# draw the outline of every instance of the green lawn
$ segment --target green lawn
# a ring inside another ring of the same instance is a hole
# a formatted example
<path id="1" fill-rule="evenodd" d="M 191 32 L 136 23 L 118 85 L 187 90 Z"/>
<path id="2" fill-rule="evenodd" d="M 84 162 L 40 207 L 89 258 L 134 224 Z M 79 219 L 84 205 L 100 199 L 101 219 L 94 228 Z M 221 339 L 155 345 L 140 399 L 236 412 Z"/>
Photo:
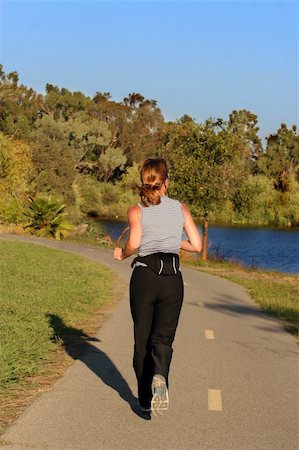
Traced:
<path id="1" fill-rule="evenodd" d="M 60 251 L 30 244 L 0 241 L 0 361 L 1 365 L 0 378 L 0 394 L 6 395 L 9 388 L 16 388 L 25 387 L 28 379 L 33 375 L 38 373 L 46 362 L 53 357 L 53 353 L 59 348 L 60 343 L 82 335 L 84 328 L 101 306 L 112 302 L 116 296 L 116 277 L 109 269 L 80 257 Z"/>
<path id="2" fill-rule="evenodd" d="M 225 262 L 209 261 L 205 263 L 201 262 L 189 262 L 185 264 L 192 265 L 196 268 L 227 279 L 243 286 L 248 292 L 251 297 L 264 311 L 281 320 L 287 330 L 299 338 L 299 277 L 297 276 L 275 272 L 247 269 L 233 263 Z"/>
<path id="3" fill-rule="evenodd" d="M 282 320 L 286 328 L 297 337 L 299 337 L 299 281 L 293 278 L 289 278 L 282 276 L 274 278 L 271 280 L 262 279 L 258 278 L 254 279 L 249 279 L 241 275 L 231 275 L 226 277 L 230 280 L 240 284 L 246 288 L 250 295 L 259 305 L 263 310 L 273 316 Z"/>

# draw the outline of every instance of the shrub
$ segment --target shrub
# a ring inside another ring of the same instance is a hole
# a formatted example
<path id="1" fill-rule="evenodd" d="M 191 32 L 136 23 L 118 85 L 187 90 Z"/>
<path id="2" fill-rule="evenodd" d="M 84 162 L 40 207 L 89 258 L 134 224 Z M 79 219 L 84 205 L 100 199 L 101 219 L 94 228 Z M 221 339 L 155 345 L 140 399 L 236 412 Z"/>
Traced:
<path id="1" fill-rule="evenodd" d="M 125 218 L 127 214 L 127 210 L 130 205 L 139 201 L 138 195 L 134 194 L 130 186 L 130 182 L 126 179 L 114 183 L 110 182 L 99 182 L 92 177 L 87 175 L 77 177 L 76 183 L 74 187 L 74 191 L 76 195 L 76 200 L 77 208 L 83 213 L 92 216 L 113 217 L 117 216 Z"/>
<path id="2" fill-rule="evenodd" d="M 0 223 L 5 224 L 11 223 L 18 224 L 22 223 L 24 219 L 23 212 L 24 214 L 24 207 L 23 202 L 21 199 L 7 195 L 5 195 L 0 198 Z"/>
<path id="3" fill-rule="evenodd" d="M 34 200 L 30 197 L 30 203 L 24 213 L 24 215 L 31 221 L 24 227 L 39 236 L 48 237 L 53 237 L 58 240 L 69 235 L 75 228 L 66 219 L 67 214 L 65 211 L 66 206 L 57 200 L 52 200 L 51 197 L 47 198 L 40 197 Z"/>

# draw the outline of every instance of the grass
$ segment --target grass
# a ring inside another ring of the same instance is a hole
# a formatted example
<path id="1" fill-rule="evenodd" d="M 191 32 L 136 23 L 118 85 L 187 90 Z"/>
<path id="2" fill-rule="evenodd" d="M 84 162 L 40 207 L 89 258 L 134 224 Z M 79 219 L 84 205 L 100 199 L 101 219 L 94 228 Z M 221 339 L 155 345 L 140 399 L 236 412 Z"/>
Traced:
<path id="1" fill-rule="evenodd" d="M 0 384 L 0 431 L 20 413 L 34 398 L 38 392 L 47 390 L 73 360 L 63 349 L 70 343 L 78 343 L 78 353 L 83 341 L 95 332 L 109 308 L 120 295 L 121 286 L 113 274 L 109 269 L 74 255 L 55 250 L 23 243 L 0 241 L 1 260 L 0 258 L 0 359 L 1 363 Z M 245 287 L 252 299 L 258 303 L 263 310 L 281 320 L 287 330 L 299 338 L 299 277 L 280 273 L 257 270 L 226 261 L 210 260 L 204 263 L 190 254 L 181 253 L 182 264 L 228 279 Z M 106 246 L 111 247 L 113 243 L 107 242 Z M 95 244 L 91 237 L 89 243 Z M 72 351 L 73 358 L 77 352 Z"/>
<path id="2" fill-rule="evenodd" d="M 240 284 L 246 288 L 250 295 L 260 306 L 264 311 L 275 317 L 280 319 L 284 324 L 286 329 L 290 330 L 298 339 L 299 335 L 299 286 L 298 279 L 287 277 L 275 277 L 271 280 L 266 280 L 256 276 L 255 279 L 246 279 L 246 277 L 238 275 L 231 275 L 226 277 L 232 281 Z"/>
<path id="3" fill-rule="evenodd" d="M 277 318 L 281 321 L 287 331 L 291 332 L 298 340 L 299 337 L 299 277 L 294 275 L 285 274 L 277 272 L 265 271 L 251 268 L 247 268 L 239 264 L 227 261 L 208 260 L 206 263 L 193 258 L 183 259 L 184 263 L 199 270 L 208 272 L 214 275 L 220 276 L 243 286 L 247 291 L 251 297 L 264 311 Z"/>
<path id="4" fill-rule="evenodd" d="M 63 349 L 69 342 L 82 341 L 82 336 L 86 339 L 95 332 L 109 308 L 120 295 L 121 286 L 114 273 L 104 266 L 89 261 L 81 257 L 56 250 L 24 243 L 0 241 L 1 258 L 0 263 L 0 359 L 1 363 L 0 382 L 0 425 L 5 426 L 28 402 L 39 391 L 49 386 L 61 373 L 65 366 L 69 365 L 72 359 L 66 355 Z"/>

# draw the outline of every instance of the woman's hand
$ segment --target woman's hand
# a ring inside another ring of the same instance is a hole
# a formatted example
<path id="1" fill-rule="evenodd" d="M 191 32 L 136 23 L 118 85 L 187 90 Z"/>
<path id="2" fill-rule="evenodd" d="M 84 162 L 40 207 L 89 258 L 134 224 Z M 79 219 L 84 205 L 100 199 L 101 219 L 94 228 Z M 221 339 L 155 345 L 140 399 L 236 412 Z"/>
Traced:
<path id="1" fill-rule="evenodd" d="M 122 260 L 124 259 L 123 250 L 122 248 L 118 247 L 117 246 L 114 250 L 113 255 L 114 259 L 118 260 Z"/>

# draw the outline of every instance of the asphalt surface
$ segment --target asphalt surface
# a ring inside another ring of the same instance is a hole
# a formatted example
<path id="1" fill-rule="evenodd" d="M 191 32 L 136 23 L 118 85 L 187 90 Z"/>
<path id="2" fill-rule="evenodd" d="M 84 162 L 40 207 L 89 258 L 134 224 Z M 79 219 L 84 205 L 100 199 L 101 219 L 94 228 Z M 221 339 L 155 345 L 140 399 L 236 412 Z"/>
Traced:
<path id="1" fill-rule="evenodd" d="M 293 336 L 287 333 L 278 321 L 261 312 L 240 286 L 214 276 L 182 267 L 185 286 L 184 303 L 174 345 L 174 351 L 170 374 L 170 409 L 160 417 L 141 415 L 137 407 L 135 375 L 132 368 L 133 336 L 127 289 L 116 309 L 100 329 L 95 340 L 89 342 L 88 351 L 71 365 L 60 380 L 47 392 L 39 396 L 8 429 L 2 438 L 8 444 L 3 447 L 12 450 L 127 450 L 131 449 L 174 450 L 212 449 L 259 450 L 299 450 L 299 411 L 298 344 Z M 128 285 L 131 272 L 130 264 L 132 257 L 120 262 L 113 259 L 111 250 L 78 245 L 66 242 L 47 241 L 34 238 L 0 236 L 0 238 L 25 240 L 77 253 L 107 265 L 118 273 Z"/>

